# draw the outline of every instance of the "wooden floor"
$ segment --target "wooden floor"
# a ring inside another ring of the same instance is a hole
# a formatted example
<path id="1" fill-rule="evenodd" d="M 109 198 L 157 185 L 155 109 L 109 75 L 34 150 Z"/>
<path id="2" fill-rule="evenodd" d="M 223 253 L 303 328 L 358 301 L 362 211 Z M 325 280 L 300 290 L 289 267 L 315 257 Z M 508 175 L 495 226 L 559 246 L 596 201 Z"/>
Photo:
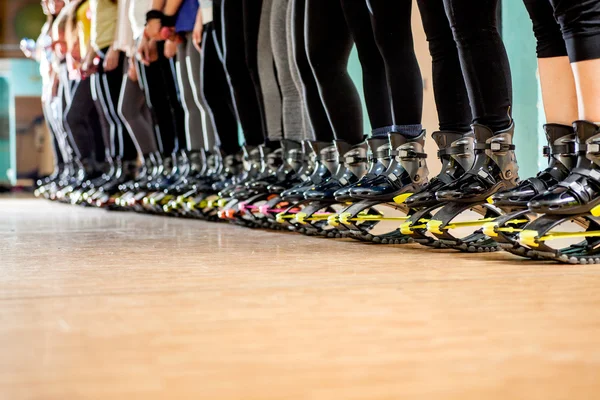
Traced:
<path id="1" fill-rule="evenodd" d="M 526 262 L 506 254 L 467 255 L 408 246 L 380 246 L 247 229 L 221 224 L 91 210 L 34 199 L 0 199 L 0 399 L 286 399 L 596 399 L 600 397 L 600 266 L 570 266 Z"/>

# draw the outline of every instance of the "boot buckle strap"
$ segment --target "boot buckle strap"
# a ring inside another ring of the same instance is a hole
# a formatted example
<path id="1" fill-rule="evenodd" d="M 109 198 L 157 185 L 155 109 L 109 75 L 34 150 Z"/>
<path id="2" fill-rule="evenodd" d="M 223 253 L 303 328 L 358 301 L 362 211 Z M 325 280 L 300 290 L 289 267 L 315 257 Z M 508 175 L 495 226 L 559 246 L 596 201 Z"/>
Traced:
<path id="1" fill-rule="evenodd" d="M 301 152 L 289 152 L 287 158 L 288 162 L 302 162 L 306 160 L 306 159 L 305 155 Z"/>
<path id="2" fill-rule="evenodd" d="M 343 162 L 348 165 L 354 165 L 367 162 L 367 161 L 371 161 L 364 157 L 360 157 L 348 156 L 347 158 L 346 156 Z"/>
<path id="3" fill-rule="evenodd" d="M 374 159 L 383 159 L 391 156 L 392 151 L 388 148 L 389 149 L 381 150 L 377 150 L 376 152 L 372 153 L 370 153 L 371 158 L 370 162 L 371 161 Z"/>
<path id="4" fill-rule="evenodd" d="M 589 154 L 596 155 L 600 154 L 600 144 L 598 143 L 590 143 L 586 145 L 586 153 Z"/>
<path id="5" fill-rule="evenodd" d="M 391 155 L 400 159 L 412 159 L 419 158 L 423 159 L 428 157 L 426 153 L 421 153 L 411 149 L 401 149 L 398 151 L 391 150 Z"/>
<path id="6" fill-rule="evenodd" d="M 515 145 L 511 144 L 507 144 L 496 142 L 493 142 L 489 143 L 478 143 L 474 145 L 475 150 L 489 150 L 493 152 L 505 152 L 515 150 Z"/>
<path id="7" fill-rule="evenodd" d="M 543 157 L 550 157 L 556 155 L 574 155 L 578 154 L 577 143 L 573 142 L 564 144 L 547 146 L 543 146 Z"/>
<path id="8" fill-rule="evenodd" d="M 444 149 L 442 149 L 438 150 L 438 157 L 441 158 L 444 156 L 461 155 L 466 155 L 470 153 L 471 146 L 470 146 L 466 144 L 462 144 L 454 146 Z"/>

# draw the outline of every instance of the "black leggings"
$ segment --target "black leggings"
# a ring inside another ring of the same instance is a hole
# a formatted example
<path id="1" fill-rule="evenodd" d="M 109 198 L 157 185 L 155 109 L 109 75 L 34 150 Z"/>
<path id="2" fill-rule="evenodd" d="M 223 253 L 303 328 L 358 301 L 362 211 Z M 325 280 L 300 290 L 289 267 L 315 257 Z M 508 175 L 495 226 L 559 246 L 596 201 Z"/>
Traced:
<path id="1" fill-rule="evenodd" d="M 600 0 L 582 0 L 578 1 L 566 0 L 524 0 L 534 26 L 534 30 L 537 40 L 537 50 L 538 58 L 544 58 L 564 56 L 568 55 L 571 62 L 577 62 L 600 58 Z"/>
<path id="2" fill-rule="evenodd" d="M 412 7 L 412 0 L 367 0 L 371 13 L 371 20 L 375 41 L 385 65 L 385 69 L 390 96 L 392 116 L 397 130 L 404 130 L 399 126 L 414 125 L 420 125 L 422 120 L 423 100 L 423 84 L 421 73 L 414 49 L 411 21 Z M 360 42 L 364 40 L 360 36 L 368 36 L 361 30 L 354 29 L 349 16 L 356 13 L 351 13 L 348 4 L 358 9 L 356 2 L 352 0 L 344 0 L 343 4 L 360 56 L 361 52 Z M 375 107 L 383 108 L 383 98 L 376 102 Z M 361 63 L 364 69 L 367 64 L 361 55 Z M 372 125 L 376 128 L 380 125 L 374 123 L 371 116 Z M 370 44 L 370 38 L 368 40 L 365 44 Z M 374 59 L 378 59 L 377 55 L 373 55 Z"/>
<path id="3" fill-rule="evenodd" d="M 184 118 L 183 110 L 178 98 L 174 70 L 174 63 L 164 56 L 164 42 L 158 42 L 158 60 L 147 66 L 140 64 L 140 81 L 145 91 L 146 101 L 151 111 L 157 135 L 157 142 L 160 150 L 163 155 L 168 157 L 180 148 L 185 150 L 185 141 L 180 146 L 179 141 L 181 135 L 185 139 Z"/>
<path id="4" fill-rule="evenodd" d="M 328 141 L 334 139 L 340 139 L 352 144 L 360 143 L 363 139 L 362 105 L 359 93 L 347 70 L 347 64 L 354 43 L 347 24 L 340 0 L 306 0 L 306 49 L 311 68 L 319 87 L 321 100 L 325 107 L 335 137 L 326 137 L 323 133 L 329 133 L 325 127 L 314 125 L 317 140 Z M 382 63 L 379 69 L 380 83 L 384 80 L 385 75 Z M 308 98 L 309 103 L 316 100 Z M 387 85 L 383 93 L 387 94 Z M 363 0 L 362 5 L 366 8 Z M 387 107 L 389 109 L 389 101 Z"/>
<path id="5" fill-rule="evenodd" d="M 456 44 L 473 116 L 473 123 L 484 125 L 496 132 L 508 128 L 512 121 L 511 113 L 512 103 L 512 82 L 508 58 L 497 25 L 497 12 L 498 0 L 420 0 L 420 5 L 426 31 L 435 63 L 441 64 L 450 63 L 449 68 L 455 68 L 453 54 L 440 48 L 445 45 L 451 48 L 450 37 Z M 453 85 L 443 84 L 442 88 L 436 88 L 436 99 L 444 103 L 443 108 L 457 106 L 456 113 L 462 113 L 463 99 L 457 104 L 456 99 L 459 94 L 455 91 L 448 91 Z M 434 76 L 434 82 L 440 82 L 442 78 Z M 445 14 L 439 9 L 443 3 Z M 451 29 L 447 29 L 448 21 Z"/>
<path id="6" fill-rule="evenodd" d="M 100 161 L 104 160 L 105 152 L 102 129 L 99 116 L 92 97 L 91 83 L 91 79 L 87 78 L 78 82 L 74 89 L 72 101 L 70 105 L 65 112 L 64 117 L 66 128 L 75 142 L 78 156 L 82 160 L 93 160 Z"/>
<path id="7" fill-rule="evenodd" d="M 219 39 L 220 36 L 216 30 L 217 19 L 215 22 L 205 25 L 202 47 L 201 86 L 206 103 L 208 107 L 208 113 L 213 123 L 216 135 L 220 142 L 220 148 L 224 155 L 229 155 L 237 153 L 240 149 L 238 134 L 238 126 L 235 111 L 223 62 L 220 51 L 221 49 Z"/>
<path id="8" fill-rule="evenodd" d="M 459 55 L 445 11 L 443 0 L 417 0 L 432 59 L 433 87 L 439 122 L 439 129 L 443 131 L 449 131 L 465 133 L 469 131 L 473 119 L 468 95 L 461 68 Z"/>
<path id="9" fill-rule="evenodd" d="M 239 0 L 222 0 L 222 20 L 225 64 L 238 116 L 248 145 L 257 146 L 265 143 L 266 133 L 262 94 L 258 73 L 257 52 L 258 36 L 260 24 L 260 15 L 262 7 L 262 0 L 244 0 L 241 5 Z"/>
<path id="10" fill-rule="evenodd" d="M 294 61 L 299 72 L 303 88 L 303 96 L 308 115 L 310 132 L 308 136 L 316 140 L 323 141 L 332 141 L 335 137 L 325 109 L 319 93 L 319 87 L 311 68 L 307 53 L 306 38 L 306 18 L 307 0 L 290 0 L 294 2 L 292 27 L 293 41 Z"/>
<path id="11" fill-rule="evenodd" d="M 417 125 L 418 135 L 422 116 L 423 92 L 422 79 L 414 50 L 411 27 L 411 0 L 390 1 L 384 0 L 371 0 L 367 2 L 351 0 L 328 1 L 308 0 L 307 43 L 308 57 L 319 85 L 321 96 L 337 139 L 343 139 L 352 144 L 360 142 L 363 137 L 360 115 L 361 103 L 355 87 L 346 70 L 350 50 L 355 43 L 362 68 L 365 100 L 370 121 L 374 134 L 385 134 L 391 131 L 402 131 L 412 125 Z"/>

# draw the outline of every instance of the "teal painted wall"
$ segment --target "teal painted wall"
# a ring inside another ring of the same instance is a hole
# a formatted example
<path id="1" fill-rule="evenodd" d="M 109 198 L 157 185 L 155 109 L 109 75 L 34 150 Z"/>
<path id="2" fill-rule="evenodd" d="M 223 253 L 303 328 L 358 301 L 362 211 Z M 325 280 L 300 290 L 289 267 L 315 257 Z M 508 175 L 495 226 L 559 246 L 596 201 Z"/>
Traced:
<path id="1" fill-rule="evenodd" d="M 545 163 L 541 150 L 545 142 L 542 126 L 544 118 L 537 73 L 536 44 L 530 19 L 522 1 L 504 0 L 502 9 L 503 37 L 510 60 L 513 82 L 513 117 L 516 125 L 515 140 L 521 179 L 535 175 Z"/>
<path id="2" fill-rule="evenodd" d="M 359 94 L 364 98 L 362 71 L 361 65 L 359 61 L 357 53 L 355 48 L 352 53 L 349 61 L 348 70 L 351 76 L 357 87 Z M 372 128 L 368 116 L 365 103 L 363 100 L 362 104 L 363 108 L 363 129 L 364 134 L 370 134 Z"/>
<path id="3" fill-rule="evenodd" d="M 39 75 L 39 65 L 34 61 L 23 59 L 12 59 L 7 61 L 8 67 L 0 78 L 0 183 L 16 184 L 16 142 L 15 113 L 19 111 L 15 109 L 15 97 L 26 96 L 41 96 L 41 78 Z"/>
<path id="4" fill-rule="evenodd" d="M 11 132 L 11 121 L 12 117 L 11 96 L 9 84 L 9 80 L 4 77 L 0 77 L 0 185 L 11 183 L 11 179 L 9 179 L 8 173 L 11 168 L 12 162 L 12 143 L 14 138 Z"/>
<path id="5" fill-rule="evenodd" d="M 10 59 L 10 79 L 13 84 L 13 94 L 15 97 L 26 96 L 33 96 L 31 97 L 41 96 L 42 90 L 42 80 L 39 71 L 39 64 L 31 60 L 25 59 Z"/>

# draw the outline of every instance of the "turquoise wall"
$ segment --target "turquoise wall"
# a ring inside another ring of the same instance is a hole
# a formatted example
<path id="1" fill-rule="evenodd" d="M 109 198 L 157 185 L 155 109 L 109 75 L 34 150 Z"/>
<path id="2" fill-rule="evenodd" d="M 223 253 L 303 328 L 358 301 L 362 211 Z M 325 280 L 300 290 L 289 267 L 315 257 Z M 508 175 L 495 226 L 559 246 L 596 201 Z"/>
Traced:
<path id="1" fill-rule="evenodd" d="M 7 184 L 11 182 L 7 174 L 11 166 L 12 143 L 11 126 L 11 98 L 8 78 L 0 77 L 0 185 Z"/>
<path id="2" fill-rule="evenodd" d="M 537 73 L 536 45 L 531 21 L 522 1 L 511 1 L 503 1 L 502 17 L 503 21 L 503 37 L 510 60 L 513 82 L 513 115 L 516 127 L 515 142 L 521 178 L 534 176 L 546 162 L 540 151 L 545 144 L 545 139 L 542 128 L 545 119 L 543 111 Z"/>
<path id="3" fill-rule="evenodd" d="M 25 59 L 12 59 L 8 61 L 8 67 L 0 78 L 0 183 L 16 184 L 16 142 L 15 113 L 19 111 L 15 109 L 15 97 L 26 96 L 41 96 L 41 78 L 39 75 L 39 66 L 36 62 Z"/>
<path id="4" fill-rule="evenodd" d="M 359 94 L 363 97 L 363 89 L 362 70 L 361 65 L 358 58 L 358 55 L 355 48 L 352 53 L 349 61 L 348 70 L 357 87 Z M 364 134 L 370 134 L 372 128 L 371 127 L 366 108 L 365 102 L 363 100 L 362 104 L 363 108 L 363 118 Z"/>

